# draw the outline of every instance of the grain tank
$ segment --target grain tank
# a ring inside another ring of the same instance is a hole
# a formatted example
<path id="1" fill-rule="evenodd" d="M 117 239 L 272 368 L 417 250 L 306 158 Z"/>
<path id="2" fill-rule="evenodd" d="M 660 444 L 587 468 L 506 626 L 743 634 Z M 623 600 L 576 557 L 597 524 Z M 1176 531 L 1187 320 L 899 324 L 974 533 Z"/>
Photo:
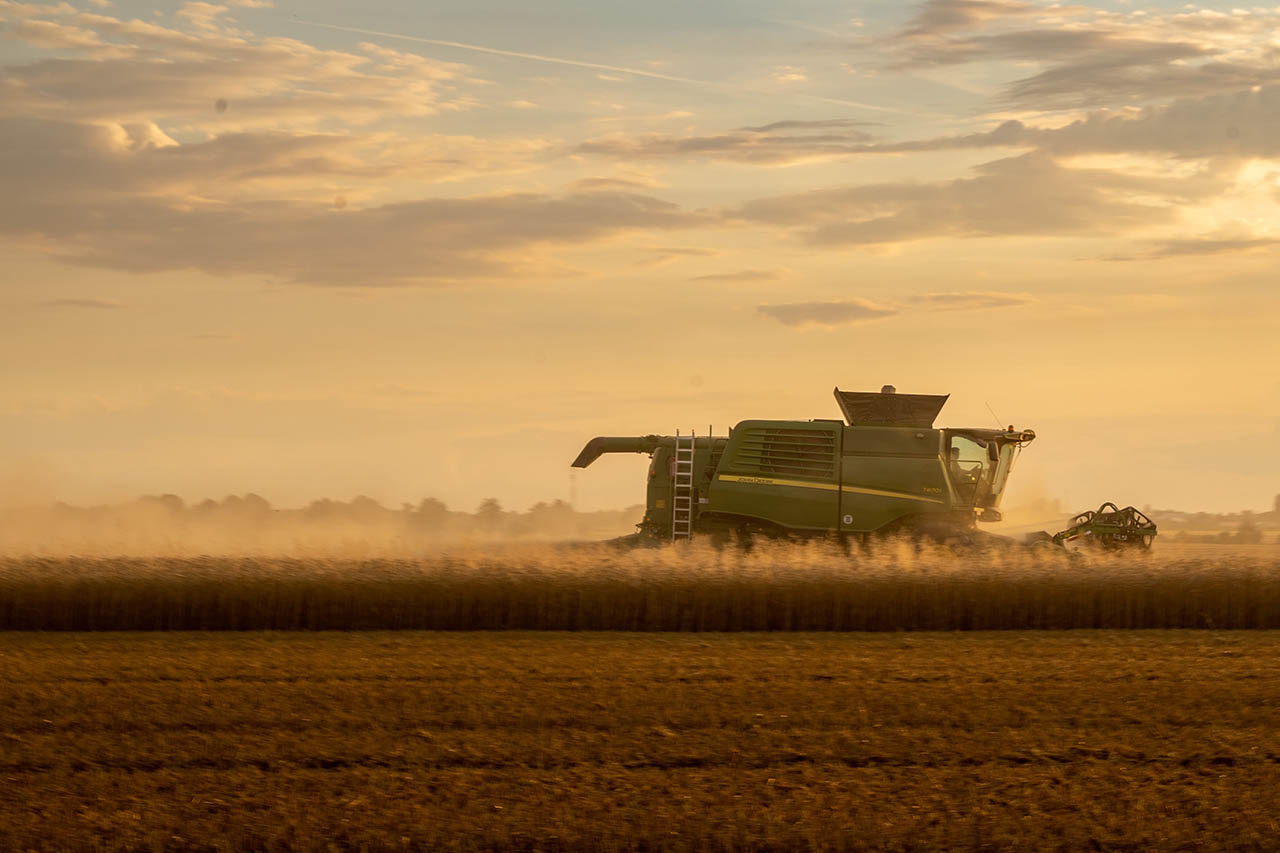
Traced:
<path id="1" fill-rule="evenodd" d="M 646 483 L 646 511 L 638 536 L 655 541 L 737 533 L 785 536 L 859 535 L 899 530 L 941 536 L 973 529 L 976 520 L 999 521 L 999 507 L 1017 452 L 1036 437 L 1032 430 L 933 427 L 948 395 L 899 394 L 888 385 L 879 392 L 834 391 L 845 420 L 744 420 L 732 428 L 727 436 L 684 434 L 593 438 L 571 465 L 584 469 L 605 453 L 644 453 L 650 457 Z"/>

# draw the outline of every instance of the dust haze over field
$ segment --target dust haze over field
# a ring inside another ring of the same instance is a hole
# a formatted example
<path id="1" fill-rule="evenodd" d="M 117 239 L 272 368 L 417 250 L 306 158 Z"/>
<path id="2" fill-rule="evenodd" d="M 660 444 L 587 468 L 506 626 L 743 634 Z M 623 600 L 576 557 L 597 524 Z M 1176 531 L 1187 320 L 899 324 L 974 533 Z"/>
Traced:
<path id="1" fill-rule="evenodd" d="M 430 498 L 396 508 L 385 507 L 368 497 L 359 496 L 348 501 L 320 499 L 298 509 L 276 509 L 260 496 L 247 493 L 188 505 L 175 495 L 151 496 L 132 501 L 87 507 L 10 500 L 10 506 L 0 505 L 0 555 L 43 555 L 168 556 L 234 555 L 314 557 L 413 556 L 467 543 L 479 547 L 515 542 L 590 541 L 631 534 L 643 513 L 642 506 L 613 511 L 579 512 L 563 501 L 538 503 L 524 511 L 506 511 L 496 499 L 487 499 L 473 512 L 450 510 L 444 503 Z"/>
<path id="2" fill-rule="evenodd" d="M 348 501 L 319 500 L 299 509 L 277 509 L 253 494 L 188 505 L 173 494 L 93 507 L 12 505 L 0 511 L 0 629 L 73 630 L 300 630 L 441 629 L 447 630 L 832 631 L 1112 628 L 1280 628 L 1280 551 L 1253 526 L 1210 538 L 1161 535 L 1152 551 L 1077 551 L 994 538 L 949 544 L 892 537 L 848 540 L 730 542 L 725 548 L 702 541 L 626 550 L 599 541 L 631 533 L 643 508 L 582 514 L 561 501 L 511 513 L 490 499 L 473 512 L 452 511 L 432 498 L 391 510 L 364 496 Z M 1032 527 L 1061 528 L 1053 503 L 1026 506 L 996 528 L 1013 536 Z"/>

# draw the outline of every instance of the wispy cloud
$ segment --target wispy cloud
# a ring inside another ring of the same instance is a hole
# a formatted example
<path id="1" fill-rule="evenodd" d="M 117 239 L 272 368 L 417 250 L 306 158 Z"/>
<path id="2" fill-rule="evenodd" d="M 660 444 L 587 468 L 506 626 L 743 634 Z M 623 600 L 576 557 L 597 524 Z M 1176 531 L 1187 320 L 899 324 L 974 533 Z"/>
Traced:
<path id="1" fill-rule="evenodd" d="M 798 66 L 786 65 L 779 65 L 772 68 L 772 79 L 776 82 L 785 84 L 801 82 L 806 82 L 809 78 L 807 73 L 804 68 Z"/>
<path id="2" fill-rule="evenodd" d="M 719 86 L 714 82 L 667 74 L 645 69 L 592 62 L 446 40 L 434 39 L 416 36 L 298 19 L 296 23 L 338 31 L 400 40 L 546 63 L 576 67 L 598 71 L 618 73 L 672 82 L 704 86 Z"/>
<path id="3" fill-rule="evenodd" d="M 297 19 L 296 23 L 352 33 L 400 40 L 546 63 L 633 76 L 720 90 L 772 95 L 777 93 L 738 84 L 706 80 L 674 75 L 633 67 L 605 64 L 528 52 L 503 49 L 468 43 L 422 37 Z M 901 108 L 806 93 L 788 93 L 787 97 L 840 105 L 881 112 L 907 115 L 912 112 Z M 794 82 L 804 78 L 799 76 L 785 82 Z"/>
<path id="4" fill-rule="evenodd" d="M 1218 255 L 1263 253 L 1280 247 L 1280 238 L 1262 237 L 1189 237 L 1146 242 L 1141 245 L 1146 248 L 1138 253 L 1108 256 L 1105 260 L 1116 261 L 1156 260 Z"/>
<path id="5" fill-rule="evenodd" d="M 773 133 L 779 131 L 810 130 L 841 131 L 847 131 L 852 128 L 871 126 L 879 126 L 879 122 L 871 122 L 847 119 L 827 119 L 823 120 L 782 120 L 759 126 L 747 126 L 736 130 L 762 134 Z"/>
<path id="6" fill-rule="evenodd" d="M 938 311 L 960 311 L 1022 306 L 1032 303 L 1036 300 L 1027 294 L 980 291 L 966 291 L 964 292 L 941 292 L 924 294 L 912 300 L 913 304 L 925 310 Z"/>
<path id="7" fill-rule="evenodd" d="M 690 278 L 689 281 L 710 283 L 714 282 L 725 283 L 778 280 L 782 277 L 780 271 L 769 269 L 746 269 L 732 272 L 702 275 Z"/>
<path id="8" fill-rule="evenodd" d="M 886 318 L 901 313 L 901 307 L 860 299 L 840 301 L 792 303 L 758 306 L 758 312 L 785 325 L 798 327 L 809 326 L 839 326 Z"/>
<path id="9" fill-rule="evenodd" d="M 205 141 L 177 142 L 153 123 L 109 124 L 0 117 L 0 133 L 9 143 L 0 149 L 0 176 L 14 196 L 29 197 L 41 207 L 60 199 L 70 206 L 100 202 L 112 195 L 119 204 L 136 195 L 140 204 L 166 198 L 176 206 L 214 201 L 240 203 L 261 199 L 332 202 L 335 195 L 354 202 L 389 179 L 449 183 L 480 174 L 517 172 L 528 169 L 553 146 L 537 139 L 485 139 L 427 134 L 412 138 L 386 134 L 278 132 L 230 132 Z"/>
<path id="10" fill-rule="evenodd" d="M 570 187 L 576 191 L 652 191 L 656 185 L 652 182 L 641 181 L 617 177 L 591 177 L 577 180 Z"/>
<path id="11" fill-rule="evenodd" d="M 1006 60 L 1041 67 L 1040 71 L 1007 84 L 1001 100 L 1027 110 L 1073 109 L 1148 103 L 1154 100 L 1222 93 L 1277 79 L 1276 62 L 1280 50 L 1270 38 L 1280 24 L 1280 9 L 1256 7 L 1225 12 L 1208 9 L 1109 11 L 1085 5 L 1043 5 L 1007 0 L 932 0 L 895 36 L 878 44 L 899 57 L 890 67 L 911 68 Z"/>
<path id="12" fill-rule="evenodd" d="M 1229 93 L 1183 98 L 1139 109 L 1097 110 L 1068 123 L 1042 127 L 1019 120 L 1007 120 L 989 129 L 952 135 L 900 140 L 878 140 L 862 128 L 868 123 L 843 120 L 815 121 L 782 121 L 709 135 L 613 134 L 580 143 L 577 152 L 623 160 L 672 160 L 702 158 L 766 166 L 783 165 L 810 160 L 870 157 L 952 150 L 998 148 L 1037 151 L 1057 157 L 1104 153 L 1150 155 L 1177 159 L 1179 164 L 1198 159 L 1233 160 L 1280 157 L 1280 83 L 1254 85 Z"/>
<path id="13" fill-rule="evenodd" d="M 189 2 L 171 26 L 52 5 L 0 4 L 9 36 L 60 52 L 3 67 L 0 88 L 0 175 L 11 203 L 0 211 L 0 239 L 41 242 L 51 256 L 73 263 L 139 271 L 186 269 L 352 287 L 546 274 L 557 265 L 551 247 L 583 246 L 637 234 L 649 245 L 678 230 L 752 228 L 761 240 L 835 251 L 944 238 L 1134 237 L 1149 258 L 1266 251 L 1271 245 L 1253 234 L 1157 244 L 1151 235 L 1238 189 L 1245 161 L 1280 157 L 1280 80 L 1219 91 L 1133 109 L 1098 109 L 1059 127 L 1036 115 L 951 135 L 892 139 L 893 128 L 845 117 L 763 119 L 719 132 L 616 133 L 580 140 L 432 134 L 430 124 L 406 132 L 404 120 L 469 109 L 478 86 L 467 67 L 365 42 L 352 50 L 328 50 L 287 38 L 264 38 L 232 28 L 225 4 Z M 903 30 L 880 46 L 902 60 L 937 65 L 1000 57 L 1052 68 L 1120 46 L 1147 71 L 1188 67 L 1227 88 L 1261 69 L 1259 34 L 1280 15 L 1251 9 L 1234 15 L 1120 14 L 1002 0 L 931 0 Z M 770 184 L 797 190 L 753 199 L 749 182 L 700 198 L 666 162 L 689 159 L 773 168 L 833 159 L 999 148 L 996 160 L 950 177 L 840 184 L 840 178 Z M 656 71 L 325 24 L 333 29 L 700 86 L 723 85 Z M 711 249 L 644 250 L 635 266 L 651 268 Z M 775 269 L 728 269 L 696 281 L 769 281 Z M 635 118 L 663 122 L 695 116 L 646 104 Z M 529 182 L 478 182 L 487 175 L 541 172 Z M 1124 161 L 1095 154 L 1144 155 L 1141 169 Z M 510 106 L 516 94 L 500 93 L 491 103 Z M 432 185 L 478 181 L 458 189 Z"/>
<path id="14" fill-rule="evenodd" d="M 41 20 L 25 19 L 9 27 L 9 36 L 38 45 L 75 49 L 78 55 L 7 65 L 0 81 L 0 115 L 106 123 L 176 123 L 192 129 L 224 132 L 268 127 L 277 131 L 315 128 L 338 121 L 363 125 L 391 116 L 425 116 L 467 105 L 455 88 L 467 82 L 465 67 L 365 43 L 358 52 L 324 50 L 296 40 L 256 38 L 222 28 L 216 15 L 195 32 L 95 13 L 75 12 Z"/>
<path id="15" fill-rule="evenodd" d="M 125 303 L 116 300 L 99 298 L 58 298 L 42 301 L 36 304 L 42 307 L 78 309 L 113 310 L 125 308 Z"/>
<path id="16" fill-rule="evenodd" d="M 988 22 L 995 19 L 1023 16 L 1045 12 L 1041 6 L 1016 0 L 926 0 L 919 11 L 904 28 L 900 35 L 913 38 L 942 36 L 952 32 Z"/>
<path id="17" fill-rule="evenodd" d="M 866 123 L 842 119 L 819 121 L 781 121 L 757 127 L 744 127 L 716 135 L 676 135 L 656 133 L 631 134 L 615 133 L 585 141 L 575 148 L 575 153 L 603 156 L 630 161 L 699 158 L 765 165 L 784 165 L 810 160 L 826 159 L 862 152 L 873 137 L 861 129 Z"/>
<path id="18" fill-rule="evenodd" d="M 654 267 L 666 265 L 683 258 L 696 257 L 710 257 L 720 254 L 717 250 L 700 247 L 653 247 L 643 250 L 647 255 L 635 262 L 633 266 L 642 267 Z"/>
<path id="19" fill-rule="evenodd" d="M 808 245 L 829 247 L 886 244 L 938 237 L 1045 236 L 1088 235 L 1111 236 L 1173 220 L 1178 202 L 1211 195 L 1223 189 L 1221 183 L 1127 175 L 1103 169 L 1069 168 L 1044 155 L 1032 154 L 990 162 L 977 168 L 976 176 L 932 183 L 907 182 L 871 184 L 783 195 L 746 202 L 725 214 L 729 220 L 795 229 Z"/>
<path id="20" fill-rule="evenodd" d="M 553 267 L 539 250 L 546 247 L 580 245 L 638 231 L 648 232 L 696 227 L 705 219 L 659 199 L 635 194 L 598 192 L 559 196 L 523 193 L 464 198 L 434 198 L 356 209 L 336 210 L 330 205 L 274 202 L 251 205 L 180 208 L 157 200 L 123 199 L 100 202 L 72 212 L 60 204 L 28 203 L 20 215 L 0 219 L 0 236 L 58 240 L 63 260 L 82 265 L 137 272 L 191 269 L 215 275 L 263 274 L 287 282 L 353 287 L 396 285 L 547 274 Z"/>
<path id="21" fill-rule="evenodd" d="M 1034 298 L 1026 294 L 978 291 L 927 293 L 901 301 L 875 301 L 859 298 L 845 300 L 761 305 L 757 307 L 758 312 L 785 325 L 796 327 L 835 327 L 879 320 L 914 312 L 972 311 L 1023 306 L 1036 302 Z"/>

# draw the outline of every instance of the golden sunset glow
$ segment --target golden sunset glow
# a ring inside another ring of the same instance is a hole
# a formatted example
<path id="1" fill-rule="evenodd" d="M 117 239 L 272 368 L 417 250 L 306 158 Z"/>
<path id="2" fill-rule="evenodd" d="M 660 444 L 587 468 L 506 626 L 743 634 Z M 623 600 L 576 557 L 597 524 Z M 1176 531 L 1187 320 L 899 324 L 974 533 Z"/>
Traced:
<path id="1" fill-rule="evenodd" d="M 8 498 L 92 502 L 171 492 L 190 500 L 253 491 L 282 506 L 365 493 L 391 506 L 432 496 L 465 510 L 492 496 L 514 509 L 571 495 L 569 462 L 591 436 L 724 430 L 743 418 L 837 418 L 831 387 L 952 395 L 938 425 L 1033 427 L 1040 437 L 1020 458 L 1007 503 L 1051 497 L 1085 509 L 1102 499 L 1191 510 L 1267 509 L 1280 481 L 1280 8 L 1125 2 L 1057 5 L 1019 0 L 934 0 L 911 6 L 883 2 L 567 4 L 209 2 L 0 2 L 0 135 L 3 394 L 0 398 L 0 484 Z M 571 484 L 583 510 L 642 503 L 643 458 L 607 457 Z"/>

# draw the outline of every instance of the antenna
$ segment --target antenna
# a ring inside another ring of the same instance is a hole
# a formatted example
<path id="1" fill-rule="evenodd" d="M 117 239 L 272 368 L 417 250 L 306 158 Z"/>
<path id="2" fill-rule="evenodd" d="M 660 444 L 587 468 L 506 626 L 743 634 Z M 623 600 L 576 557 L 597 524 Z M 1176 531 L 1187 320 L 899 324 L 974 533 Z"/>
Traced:
<path id="1" fill-rule="evenodd" d="M 1001 420 L 991 407 L 990 404 L 984 401 L 984 404 L 990 413 L 992 414 L 993 418 L 997 420 L 997 424 L 1001 429 L 1005 429 L 1005 422 Z"/>

